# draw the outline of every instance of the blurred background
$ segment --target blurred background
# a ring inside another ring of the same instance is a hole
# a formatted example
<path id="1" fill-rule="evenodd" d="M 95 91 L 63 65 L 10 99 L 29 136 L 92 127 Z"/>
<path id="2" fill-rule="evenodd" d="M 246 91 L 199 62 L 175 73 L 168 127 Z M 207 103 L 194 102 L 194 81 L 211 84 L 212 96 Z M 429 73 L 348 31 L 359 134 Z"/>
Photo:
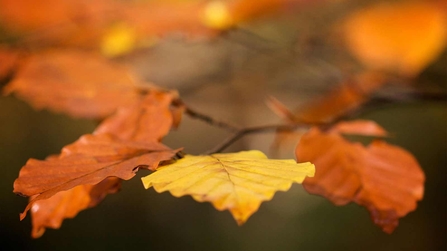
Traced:
<path id="1" fill-rule="evenodd" d="M 72 49 L 97 52 L 112 61 L 125 64 L 142 79 L 166 88 L 178 89 L 182 100 L 192 108 L 219 119 L 243 126 L 257 126 L 282 121 L 265 104 L 267 97 L 273 96 L 291 108 L 299 107 L 335 89 L 349 77 L 368 71 L 384 71 L 390 83 L 373 94 L 382 97 L 405 93 L 403 102 L 380 104 L 357 117 L 375 120 L 393 135 L 388 141 L 406 149 L 416 157 L 426 174 L 425 195 L 416 210 L 400 220 L 400 226 L 390 235 L 384 233 L 372 223 L 367 210 L 354 204 L 338 207 L 321 197 L 307 194 L 300 185 L 293 185 L 289 192 L 278 192 L 272 201 L 263 203 L 258 211 L 240 228 L 228 212 L 219 212 L 208 203 L 198 203 L 189 197 L 176 198 L 167 193 L 157 194 L 153 189 L 145 190 L 139 178 L 149 173 L 141 170 L 134 179 L 124 182 L 121 192 L 109 196 L 97 207 L 83 211 L 74 219 L 65 220 L 60 230 L 48 230 L 40 239 L 30 239 L 30 216 L 20 223 L 18 214 L 26 207 L 27 199 L 12 194 L 12 184 L 28 158 L 42 159 L 95 129 L 97 121 L 72 118 L 66 115 L 32 109 L 28 104 L 13 96 L 0 96 L 0 164 L 5 170 L 0 187 L 0 245 L 2 250 L 252 250 L 446 250 L 447 108 L 445 98 L 447 80 L 446 21 L 446 1 L 371 1 L 363 0 L 309 1 L 301 0 L 223 1 L 215 5 L 216 1 L 95 1 L 94 5 L 86 1 L 21 1 L 0 0 L 0 46 L 6 50 L 20 50 L 31 53 L 52 49 Z M 170 133 L 163 142 L 172 148 L 183 147 L 188 154 L 200 154 L 212 148 L 231 135 L 227 132 L 184 115 L 180 128 Z M 225 151 L 257 149 L 274 158 L 294 158 L 295 140 L 274 151 L 271 146 L 275 138 L 274 132 L 246 136 Z M 388 31 L 382 28 L 390 25 L 379 21 L 390 19 L 389 13 L 399 13 Z M 409 31 L 394 37 L 393 29 Z M 421 99 L 408 93 L 424 93 Z M 0 68 L 8 63 L 0 60 Z"/>

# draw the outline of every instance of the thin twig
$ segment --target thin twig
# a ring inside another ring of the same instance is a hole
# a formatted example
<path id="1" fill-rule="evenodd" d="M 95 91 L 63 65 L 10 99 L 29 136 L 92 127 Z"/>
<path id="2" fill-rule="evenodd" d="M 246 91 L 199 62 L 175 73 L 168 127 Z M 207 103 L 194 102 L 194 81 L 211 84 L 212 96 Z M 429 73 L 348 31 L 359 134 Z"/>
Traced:
<path id="1" fill-rule="evenodd" d="M 294 130 L 300 128 L 310 129 L 311 125 L 303 124 L 277 124 L 273 125 L 269 125 L 250 127 L 243 128 L 234 133 L 233 135 L 226 139 L 218 145 L 212 149 L 203 154 L 207 155 L 221 152 L 238 140 L 243 137 L 249 134 L 255 133 L 259 133 L 273 131 L 283 131 Z"/>
<path id="2" fill-rule="evenodd" d="M 278 124 L 248 127 L 240 127 L 215 119 L 211 116 L 198 112 L 188 107 L 180 100 L 175 100 L 174 105 L 183 105 L 185 108 L 185 113 L 193 118 L 201 120 L 213 126 L 219 127 L 231 132 L 233 132 L 233 134 L 215 147 L 205 152 L 206 155 L 222 152 L 223 151 L 239 139 L 249 134 L 273 131 L 277 132 L 295 130 L 300 128 L 305 129 L 309 129 L 313 126 L 317 126 L 323 130 L 327 130 L 333 125 L 343 120 L 351 119 L 363 113 L 367 112 L 374 107 L 375 109 L 382 104 L 384 105 L 392 103 L 403 103 L 420 99 L 439 100 L 445 100 L 445 94 L 439 95 L 413 95 L 408 99 L 404 99 L 401 97 L 394 96 L 390 97 L 374 97 L 353 110 L 347 111 L 341 115 L 334 118 L 329 122 L 324 123 L 300 121 L 298 118 L 293 122 L 286 124 Z"/>
<path id="3" fill-rule="evenodd" d="M 201 120 L 213 126 L 215 126 L 226 130 L 232 132 L 237 132 L 241 130 L 242 129 L 238 126 L 233 125 L 229 123 L 219 120 L 217 120 L 210 116 L 196 111 L 185 105 L 185 113 L 192 118 Z"/>

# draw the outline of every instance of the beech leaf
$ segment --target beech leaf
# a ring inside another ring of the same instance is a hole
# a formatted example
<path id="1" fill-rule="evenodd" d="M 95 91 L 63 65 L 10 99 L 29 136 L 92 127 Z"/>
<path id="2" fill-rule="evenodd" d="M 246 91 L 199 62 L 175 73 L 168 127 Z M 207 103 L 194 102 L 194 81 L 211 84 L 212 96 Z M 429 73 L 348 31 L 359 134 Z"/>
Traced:
<path id="1" fill-rule="evenodd" d="M 134 100 L 138 100 L 137 82 L 135 77 L 130 73 L 126 67 L 107 61 L 97 54 L 73 50 L 53 50 L 30 56 L 18 71 L 13 81 L 6 86 L 4 91 L 6 94 L 13 93 L 30 103 L 36 110 L 45 108 L 57 112 L 63 112 L 75 117 L 90 118 L 103 118 L 113 113 L 118 107 L 132 104 Z"/>
<path id="2" fill-rule="evenodd" d="M 355 56 L 365 65 L 371 69 L 395 72 L 404 76 L 413 76 L 419 74 L 425 67 L 439 56 L 445 47 L 447 40 L 447 17 L 445 9 L 445 1 L 435 2 L 437 1 L 404 1 L 395 3 L 385 2 L 376 4 L 360 10 L 347 17 L 344 28 L 345 39 L 348 47 Z"/>
<path id="3" fill-rule="evenodd" d="M 160 162 L 170 160 L 179 150 L 172 150 L 158 142 L 140 142 L 121 140 L 106 134 L 100 134 L 98 135 L 85 135 L 72 144 L 63 148 L 62 152 L 58 158 L 52 158 L 43 161 L 34 159 L 29 159 L 26 164 L 21 170 L 18 177 L 14 183 L 14 193 L 26 196 L 32 196 L 36 195 L 29 203 L 21 215 L 21 220 L 25 217 L 27 212 L 31 207 L 32 203 L 38 200 L 49 198 L 61 191 L 68 190 L 80 185 L 96 184 L 109 177 L 117 177 L 124 180 L 128 180 L 134 176 L 136 171 L 140 168 L 145 168 L 153 170 L 158 166 Z"/>
<path id="4" fill-rule="evenodd" d="M 51 228 L 56 229 L 60 228 L 62 221 L 66 218 L 73 218 L 82 210 L 95 206 L 104 199 L 107 194 L 118 192 L 121 185 L 121 180 L 115 177 L 109 177 L 95 185 L 83 185 L 77 186 L 69 190 L 59 192 L 53 196 L 47 199 L 35 201 L 32 205 L 31 209 L 33 226 L 32 233 L 32 238 L 38 238 L 44 234 L 46 228 Z"/>
<path id="5" fill-rule="evenodd" d="M 162 137 L 166 136 L 173 125 L 174 121 L 176 127 L 180 122 L 181 115 L 177 110 L 177 108 L 171 108 L 171 103 L 178 95 L 174 92 L 164 92 L 153 90 L 147 94 L 133 104 L 128 106 L 119 108 L 117 112 L 102 122 L 95 131 L 94 134 L 102 134 L 106 133 L 111 134 L 118 138 L 123 140 L 144 141 L 159 141 Z"/>
<path id="6" fill-rule="evenodd" d="M 276 114 L 282 118 L 292 122 L 321 123 L 325 123 L 330 122 L 340 116 L 353 111 L 369 100 L 371 94 L 372 94 L 386 84 L 384 76 L 374 72 L 366 72 L 351 77 L 329 92 L 321 97 L 313 100 L 295 111 L 291 111 L 283 104 L 278 100 L 274 98 L 267 99 L 267 104 Z"/>
<path id="7" fill-rule="evenodd" d="M 215 154 L 203 156 L 196 156 L 188 155 L 172 164 L 158 168 L 154 173 L 142 178 L 143 183 L 146 189 L 153 187 L 158 192 L 170 191 L 173 196 L 178 197 L 190 194 L 196 201 L 202 202 L 206 201 L 211 202 L 217 210 L 229 210 L 239 225 L 243 224 L 251 215 L 257 211 L 262 201 L 267 201 L 271 199 L 276 191 L 287 191 L 293 183 L 301 183 L 308 176 L 314 176 L 314 165 L 310 163 L 298 163 L 294 160 L 269 160 L 262 152 L 253 150 L 234 153 Z"/>
<path id="8" fill-rule="evenodd" d="M 296 149 L 296 156 L 299 161 L 312 161 L 316 167 L 315 177 L 306 179 L 303 185 L 308 192 L 321 195 L 327 198 L 336 205 L 343 205 L 350 202 L 354 202 L 367 208 L 375 224 L 381 227 L 384 232 L 392 233 L 398 224 L 398 219 L 404 216 L 411 211 L 415 210 L 417 201 L 421 200 L 423 196 L 425 176 L 417 161 L 412 155 L 402 148 L 388 144 L 383 141 L 376 140 L 366 147 L 358 143 L 353 143 L 346 140 L 335 130 L 324 133 L 317 128 L 313 128 L 303 136 Z"/>

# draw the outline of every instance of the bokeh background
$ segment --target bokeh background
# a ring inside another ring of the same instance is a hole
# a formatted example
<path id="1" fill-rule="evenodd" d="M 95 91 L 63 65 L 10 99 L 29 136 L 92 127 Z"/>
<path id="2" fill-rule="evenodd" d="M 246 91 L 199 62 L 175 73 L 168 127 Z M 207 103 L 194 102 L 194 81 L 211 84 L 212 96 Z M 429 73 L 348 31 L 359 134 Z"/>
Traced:
<path id="1" fill-rule="evenodd" d="M 12 194 L 12 185 L 20 169 L 29 158 L 43 159 L 50 154 L 58 153 L 63 146 L 94 130 L 97 121 L 74 119 L 62 114 L 34 110 L 26 103 L 12 96 L 0 97 L 0 165 L 3 170 L 0 185 L 0 250 L 261 250 L 446 250 L 447 105 L 445 100 L 408 100 L 399 104 L 380 105 L 358 116 L 374 120 L 394 135 L 387 140 L 410 151 L 418 160 L 426 174 L 425 196 L 416 209 L 401 220 L 398 228 L 390 235 L 384 233 L 372 223 L 367 210 L 354 204 L 337 208 L 324 198 L 307 194 L 301 186 L 296 184 L 287 192 L 278 192 L 272 201 L 263 203 L 258 211 L 240 228 L 228 212 L 219 212 L 208 203 L 198 203 L 189 197 L 175 198 L 168 193 L 158 194 L 153 190 L 145 190 L 139 178 L 149 173 L 141 170 L 134 179 L 124 182 L 119 194 L 110 195 L 97 207 L 83 211 L 75 219 L 65 220 L 60 230 L 49 230 L 39 239 L 30 239 L 30 217 L 19 222 L 19 214 L 27 204 L 27 199 Z M 263 125 L 282 121 L 264 104 L 267 96 L 274 96 L 293 109 L 329 91 L 361 66 L 343 46 L 334 26 L 346 13 L 368 5 L 370 1 L 335 1 L 314 7 L 303 7 L 298 11 L 241 24 L 217 37 L 187 38 L 177 33 L 166 35 L 148 48 L 142 48 L 113 60 L 127 63 L 143 78 L 164 87 L 177 89 L 185 103 L 193 108 L 218 119 L 245 126 Z M 172 148 L 185 147 L 186 153 L 197 154 L 205 152 L 227 138 L 231 134 L 185 115 L 179 129 L 170 133 L 163 142 Z M 447 55 L 445 51 L 411 80 L 418 89 L 445 93 L 447 81 Z M 271 157 L 294 158 L 295 141 L 275 152 L 271 148 L 275 133 L 263 133 L 244 137 L 226 151 L 260 149 Z M 0 32 L 2 40 L 12 44 L 9 32 Z M 385 88 L 383 95 L 392 92 Z"/>

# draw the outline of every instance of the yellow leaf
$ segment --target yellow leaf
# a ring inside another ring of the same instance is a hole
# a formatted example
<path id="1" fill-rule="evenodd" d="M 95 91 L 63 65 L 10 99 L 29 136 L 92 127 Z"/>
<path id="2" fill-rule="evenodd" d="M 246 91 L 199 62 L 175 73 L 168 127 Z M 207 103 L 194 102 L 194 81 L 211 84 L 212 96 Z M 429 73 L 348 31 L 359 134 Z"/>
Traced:
<path id="1" fill-rule="evenodd" d="M 291 186 L 293 182 L 302 183 L 306 176 L 313 177 L 315 170 L 314 165 L 310 163 L 298 163 L 294 160 L 270 160 L 260 151 L 253 150 L 236 153 L 215 154 L 204 156 L 196 156 L 188 155 L 172 164 L 161 167 L 151 174 L 141 179 L 146 189 L 152 186 L 158 193 L 170 191 L 173 196 L 178 197 L 185 195 L 190 195 L 197 201 L 201 202 L 210 201 L 217 210 L 229 210 L 239 225 L 243 224 L 253 213 L 257 211 L 262 201 L 270 200 L 276 191 L 287 191 Z"/>

